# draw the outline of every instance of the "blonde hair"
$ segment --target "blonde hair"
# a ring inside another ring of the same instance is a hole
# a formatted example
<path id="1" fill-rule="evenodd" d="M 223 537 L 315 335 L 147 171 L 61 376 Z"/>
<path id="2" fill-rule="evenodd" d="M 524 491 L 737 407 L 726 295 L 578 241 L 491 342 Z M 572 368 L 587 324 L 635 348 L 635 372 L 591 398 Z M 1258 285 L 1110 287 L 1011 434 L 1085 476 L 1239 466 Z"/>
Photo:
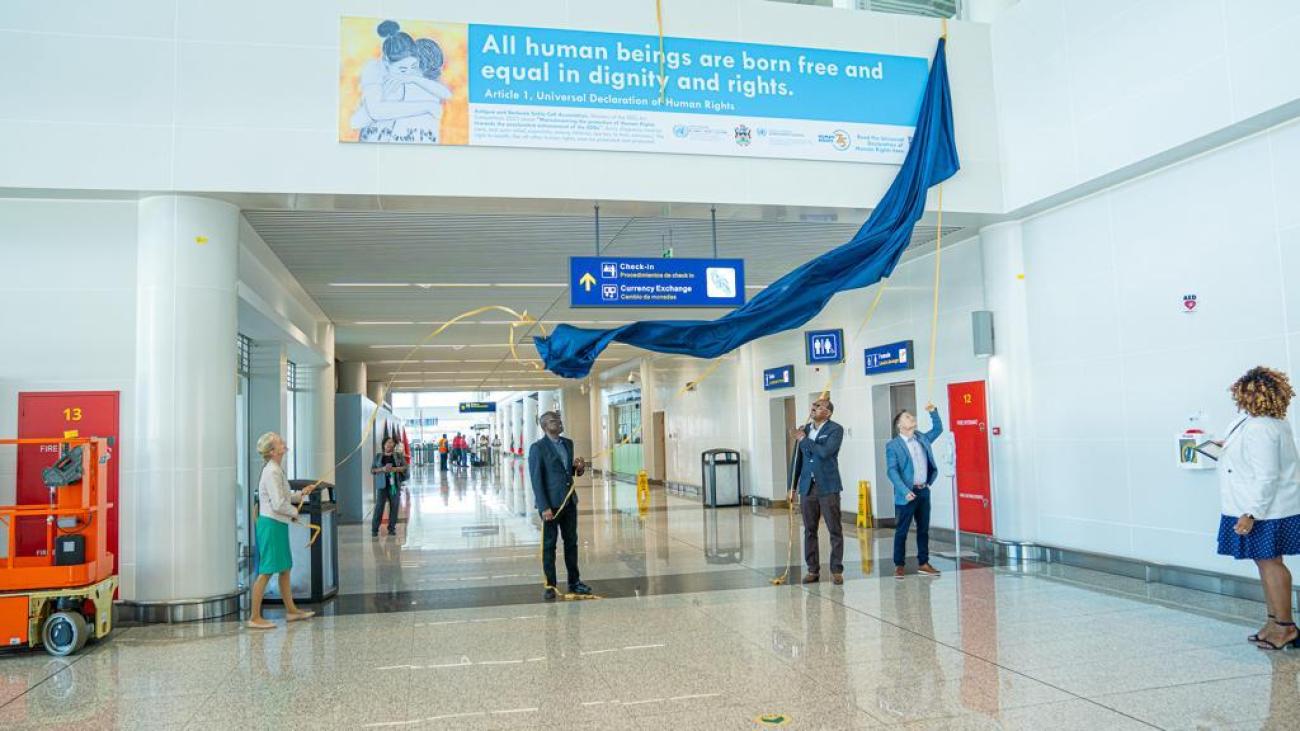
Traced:
<path id="1" fill-rule="evenodd" d="M 282 438 L 276 432 L 266 432 L 259 437 L 256 446 L 257 452 L 262 456 L 264 460 L 270 459 L 271 451 L 276 441 L 278 440 L 282 441 Z"/>
<path id="2" fill-rule="evenodd" d="M 1250 370 L 1233 384 L 1230 389 L 1231 395 L 1239 408 L 1254 417 L 1264 416 L 1285 419 L 1286 412 L 1294 393 L 1286 373 L 1258 365 Z"/>

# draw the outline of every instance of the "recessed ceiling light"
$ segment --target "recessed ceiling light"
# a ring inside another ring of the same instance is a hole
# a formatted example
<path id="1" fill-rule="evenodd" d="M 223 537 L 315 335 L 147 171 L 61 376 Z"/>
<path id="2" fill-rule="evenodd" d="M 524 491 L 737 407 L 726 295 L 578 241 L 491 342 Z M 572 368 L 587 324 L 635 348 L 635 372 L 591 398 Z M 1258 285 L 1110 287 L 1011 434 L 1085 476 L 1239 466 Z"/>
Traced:
<path id="1" fill-rule="evenodd" d="M 391 282 L 331 282 L 328 286 L 335 287 L 407 287 L 409 283 Z"/>
<path id="2" fill-rule="evenodd" d="M 415 325 L 416 323 L 412 321 L 357 321 L 352 324 L 360 326 L 374 326 L 405 325 Z"/>

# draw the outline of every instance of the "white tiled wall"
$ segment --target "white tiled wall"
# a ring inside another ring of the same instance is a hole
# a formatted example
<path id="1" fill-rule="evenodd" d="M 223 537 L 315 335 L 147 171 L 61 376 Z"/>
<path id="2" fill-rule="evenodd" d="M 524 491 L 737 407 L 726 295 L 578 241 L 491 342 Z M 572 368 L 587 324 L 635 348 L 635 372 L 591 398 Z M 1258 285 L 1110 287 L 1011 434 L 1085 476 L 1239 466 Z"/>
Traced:
<path id="1" fill-rule="evenodd" d="M 1300 97 L 1300 77 L 1293 72 L 1299 60 L 1294 39 L 1300 30 L 1300 4 L 1289 0 L 1125 0 L 1106 2 L 1067 0 L 1024 0 L 1005 10 L 991 27 L 1006 208 L 1014 209 L 1291 102 Z"/>
<path id="2" fill-rule="evenodd" d="M 1203 410 L 1211 428 L 1221 430 L 1235 412 L 1226 387 L 1250 366 L 1263 364 L 1293 372 L 1292 344 L 1298 327 L 1295 288 L 1300 285 L 1300 219 L 1293 212 L 1299 199 L 1300 124 L 1278 128 L 1026 221 L 1023 228 L 1032 381 L 1019 396 L 1033 399 L 1033 459 L 1038 510 L 1036 540 L 1046 543 L 1221 571 L 1251 572 L 1250 568 L 1215 556 L 1214 539 L 1219 513 L 1217 474 L 1177 468 L 1174 438 L 1192 414 Z M 1184 294 L 1197 295 L 1197 313 L 1183 312 Z"/>

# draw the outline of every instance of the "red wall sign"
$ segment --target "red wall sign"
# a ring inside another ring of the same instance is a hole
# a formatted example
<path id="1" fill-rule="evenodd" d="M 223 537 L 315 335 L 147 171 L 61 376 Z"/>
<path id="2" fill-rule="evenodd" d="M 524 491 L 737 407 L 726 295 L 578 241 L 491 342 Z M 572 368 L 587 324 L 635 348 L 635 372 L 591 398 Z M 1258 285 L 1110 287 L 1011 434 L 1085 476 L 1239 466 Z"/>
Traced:
<path id="1" fill-rule="evenodd" d="M 118 531 L 120 506 L 118 493 L 121 446 L 119 435 L 119 392 L 21 392 L 18 396 L 18 438 L 58 438 L 73 430 L 81 437 L 110 437 L 112 445 L 107 477 L 108 501 L 114 506 L 110 509 L 107 525 L 107 548 L 114 556 L 114 573 L 117 573 L 118 551 Z M 49 504 L 49 492 L 41 478 L 42 471 L 58 459 L 57 445 L 24 445 L 17 449 L 17 504 Z M 17 555 L 34 555 L 45 548 L 44 519 L 37 518 L 19 522 L 16 531 Z"/>
<path id="2" fill-rule="evenodd" d="M 990 536 L 993 534 L 988 436 L 987 431 L 986 385 L 983 381 L 950 384 L 948 388 L 950 425 L 955 440 L 956 480 L 958 499 L 958 518 L 961 530 Z"/>

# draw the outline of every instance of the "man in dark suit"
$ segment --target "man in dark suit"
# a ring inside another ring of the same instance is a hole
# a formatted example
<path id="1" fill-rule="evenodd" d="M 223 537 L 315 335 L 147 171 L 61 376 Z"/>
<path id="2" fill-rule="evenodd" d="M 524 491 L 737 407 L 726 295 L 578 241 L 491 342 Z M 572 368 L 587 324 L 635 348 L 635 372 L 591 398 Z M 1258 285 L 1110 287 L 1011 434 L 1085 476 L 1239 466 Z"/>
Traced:
<path id="1" fill-rule="evenodd" d="M 910 525 L 915 519 L 917 530 L 918 570 L 923 576 L 937 577 L 941 572 L 929 564 L 929 532 L 931 503 L 930 488 L 938 476 L 938 469 L 933 455 L 932 444 L 942 434 L 943 428 L 941 419 L 934 404 L 927 404 L 926 409 L 930 416 L 932 428 L 928 433 L 918 433 L 916 417 L 904 409 L 895 418 L 894 425 L 899 435 L 886 444 L 887 473 L 893 487 L 897 523 L 895 531 L 893 557 L 896 579 L 905 576 L 905 546 Z"/>
<path id="2" fill-rule="evenodd" d="M 801 509 L 804 528 L 804 552 L 807 571 L 803 583 L 811 583 L 819 581 L 820 567 L 818 536 L 818 523 L 824 516 L 831 538 L 830 567 L 834 584 L 843 584 L 843 534 L 841 522 L 841 493 L 843 489 L 838 467 L 838 455 L 843 439 L 844 431 L 840 424 L 830 420 L 834 407 L 829 399 L 823 398 L 814 401 L 811 407 L 809 423 L 793 432 L 798 451 L 796 463 L 797 491 L 801 497 Z M 793 489 L 788 497 L 792 503 L 795 497 Z"/>
<path id="3" fill-rule="evenodd" d="M 585 474 L 585 460 L 574 457 L 574 443 L 561 435 L 564 429 L 560 414 L 551 410 L 541 415 L 539 422 L 545 435 L 530 446 L 528 457 L 530 478 L 536 506 L 543 520 L 543 566 L 546 580 L 545 601 L 554 601 L 557 595 L 556 584 L 555 550 L 558 532 L 562 534 L 569 592 L 581 595 L 591 594 L 591 589 L 580 580 L 578 567 L 577 510 L 577 492 L 570 494 L 576 476 Z"/>

